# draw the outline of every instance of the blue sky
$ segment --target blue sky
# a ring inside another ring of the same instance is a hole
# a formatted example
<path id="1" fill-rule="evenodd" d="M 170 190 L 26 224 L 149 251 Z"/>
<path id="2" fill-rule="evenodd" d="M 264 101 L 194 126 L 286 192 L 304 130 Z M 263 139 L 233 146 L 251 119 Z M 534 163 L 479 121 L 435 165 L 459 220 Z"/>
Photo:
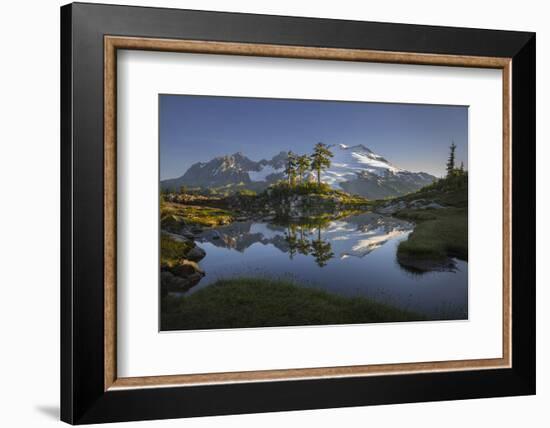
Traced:
<path id="1" fill-rule="evenodd" d="M 159 95 L 160 179 L 179 177 L 193 164 L 200 161 L 207 161 L 217 156 L 241 152 L 253 160 L 268 159 L 281 151 L 291 150 L 297 153 L 309 153 L 314 144 L 320 141 L 329 144 L 364 145 L 399 167 L 414 171 L 423 171 L 439 176 L 443 176 L 450 144 L 454 140 L 457 146 L 457 164 L 463 161 L 467 168 L 468 124 L 468 108 L 463 106 L 456 106 L 301 100 L 172 95 Z"/>

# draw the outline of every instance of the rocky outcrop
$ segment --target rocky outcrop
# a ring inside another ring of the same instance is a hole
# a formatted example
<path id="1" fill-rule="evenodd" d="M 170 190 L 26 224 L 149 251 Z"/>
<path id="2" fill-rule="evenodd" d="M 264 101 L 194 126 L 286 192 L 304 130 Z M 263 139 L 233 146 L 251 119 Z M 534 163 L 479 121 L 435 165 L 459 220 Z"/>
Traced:
<path id="1" fill-rule="evenodd" d="M 204 258 L 206 256 L 206 252 L 201 248 L 197 246 L 195 246 L 188 252 L 186 256 L 187 260 L 189 260 L 193 262 L 197 262 Z"/>
<path id="2" fill-rule="evenodd" d="M 196 262 L 191 261 L 183 259 L 177 264 L 166 269 L 173 274 L 180 277 L 186 277 L 195 273 L 202 274 L 204 273 L 200 268 Z"/>
<path id="3" fill-rule="evenodd" d="M 365 203 L 350 202 L 353 197 L 342 192 L 330 191 L 326 193 L 309 193 L 305 194 L 279 191 L 275 188 L 270 188 L 257 197 L 251 197 L 233 196 L 226 199 L 228 209 L 240 212 L 237 220 L 241 221 L 248 220 L 271 221 L 277 218 L 284 219 L 313 219 L 321 216 L 325 218 L 337 217 L 344 211 L 352 209 L 369 209 L 367 199 L 359 199 Z"/>
<path id="4" fill-rule="evenodd" d="M 186 291 L 200 282 L 205 273 L 199 266 L 197 262 L 204 258 L 206 253 L 202 248 L 198 247 L 192 239 L 184 236 L 170 234 L 163 232 L 161 243 L 161 272 L 160 276 L 162 293 L 174 291 Z"/>
<path id="5" fill-rule="evenodd" d="M 181 262 L 174 266 L 166 267 L 168 266 L 161 267 L 161 273 L 160 277 L 161 281 L 161 287 L 163 292 L 182 291 L 186 291 L 197 284 L 198 284 L 205 274 L 200 268 L 197 263 L 186 260 L 181 260 Z"/>
<path id="6" fill-rule="evenodd" d="M 162 289 L 163 293 L 170 292 L 178 292 L 186 291 L 198 284 L 204 275 L 204 273 L 196 272 L 191 273 L 185 276 L 176 275 L 169 271 L 161 271 L 161 281 Z"/>
<path id="7" fill-rule="evenodd" d="M 276 210 L 281 217 L 286 217 L 295 219 L 315 217 L 329 213 L 334 212 L 339 210 L 339 201 L 336 199 L 330 199 L 317 195 L 292 195 L 282 199 L 280 203 L 277 205 Z"/>

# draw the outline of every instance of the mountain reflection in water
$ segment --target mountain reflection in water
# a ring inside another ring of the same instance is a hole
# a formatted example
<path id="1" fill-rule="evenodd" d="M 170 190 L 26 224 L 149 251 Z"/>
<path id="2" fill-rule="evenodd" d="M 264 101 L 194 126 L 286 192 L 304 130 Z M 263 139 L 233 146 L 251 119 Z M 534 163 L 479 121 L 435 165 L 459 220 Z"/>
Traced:
<path id="1" fill-rule="evenodd" d="M 234 223 L 204 232 L 199 238 L 199 242 L 208 242 L 218 247 L 233 249 L 243 253 L 256 242 L 265 245 L 271 245 L 288 255 L 292 259 L 295 254 L 310 255 L 317 260 L 319 265 L 326 265 L 328 260 L 334 257 L 344 258 L 350 256 L 362 257 L 385 244 L 388 240 L 399 237 L 412 231 L 413 226 L 409 223 L 401 220 L 372 213 L 367 213 L 346 218 L 341 220 L 327 221 L 323 223 L 289 223 L 285 225 L 269 223 L 245 222 Z M 332 248 L 339 250 L 336 254 L 332 252 Z"/>
<path id="2" fill-rule="evenodd" d="M 206 252 L 206 256 L 199 264 L 206 274 L 199 284 L 186 293 L 191 294 L 221 278 L 242 277 L 266 277 L 290 279 L 306 287 L 317 287 L 333 293 L 348 296 L 365 296 L 396 305 L 402 308 L 418 311 L 431 315 L 443 312 L 457 319 L 467 318 L 468 263 L 455 259 L 456 270 L 448 272 L 430 272 L 420 275 L 411 273 L 400 267 L 396 260 L 397 245 L 413 230 L 413 224 L 394 218 L 372 213 L 365 213 L 337 220 L 311 223 L 293 223 L 283 224 L 251 221 L 234 223 L 205 231 L 198 237 L 197 242 Z"/>

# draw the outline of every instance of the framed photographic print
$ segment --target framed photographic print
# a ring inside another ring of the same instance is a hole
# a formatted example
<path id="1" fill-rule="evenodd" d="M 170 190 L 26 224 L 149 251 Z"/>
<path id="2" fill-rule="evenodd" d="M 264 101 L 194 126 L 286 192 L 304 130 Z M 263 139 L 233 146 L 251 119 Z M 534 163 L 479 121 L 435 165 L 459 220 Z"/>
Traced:
<path id="1" fill-rule="evenodd" d="M 61 8 L 62 241 L 61 346 L 62 420 L 74 424 L 535 394 L 535 35 L 531 33 L 75 3 Z"/>

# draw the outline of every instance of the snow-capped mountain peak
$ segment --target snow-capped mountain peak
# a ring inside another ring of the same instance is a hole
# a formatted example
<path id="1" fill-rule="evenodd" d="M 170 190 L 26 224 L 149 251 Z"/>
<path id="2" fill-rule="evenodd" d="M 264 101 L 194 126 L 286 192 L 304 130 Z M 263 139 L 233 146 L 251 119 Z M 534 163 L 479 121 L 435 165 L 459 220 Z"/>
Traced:
<path id="1" fill-rule="evenodd" d="M 326 171 L 322 173 L 322 179 L 334 187 L 341 188 L 340 183 L 350 181 L 366 174 L 373 174 L 379 177 L 383 177 L 389 174 L 394 174 L 404 170 L 394 166 L 383 157 L 375 153 L 367 147 L 361 144 L 350 146 L 343 144 L 331 147 L 334 156 L 331 160 L 331 167 Z"/>

